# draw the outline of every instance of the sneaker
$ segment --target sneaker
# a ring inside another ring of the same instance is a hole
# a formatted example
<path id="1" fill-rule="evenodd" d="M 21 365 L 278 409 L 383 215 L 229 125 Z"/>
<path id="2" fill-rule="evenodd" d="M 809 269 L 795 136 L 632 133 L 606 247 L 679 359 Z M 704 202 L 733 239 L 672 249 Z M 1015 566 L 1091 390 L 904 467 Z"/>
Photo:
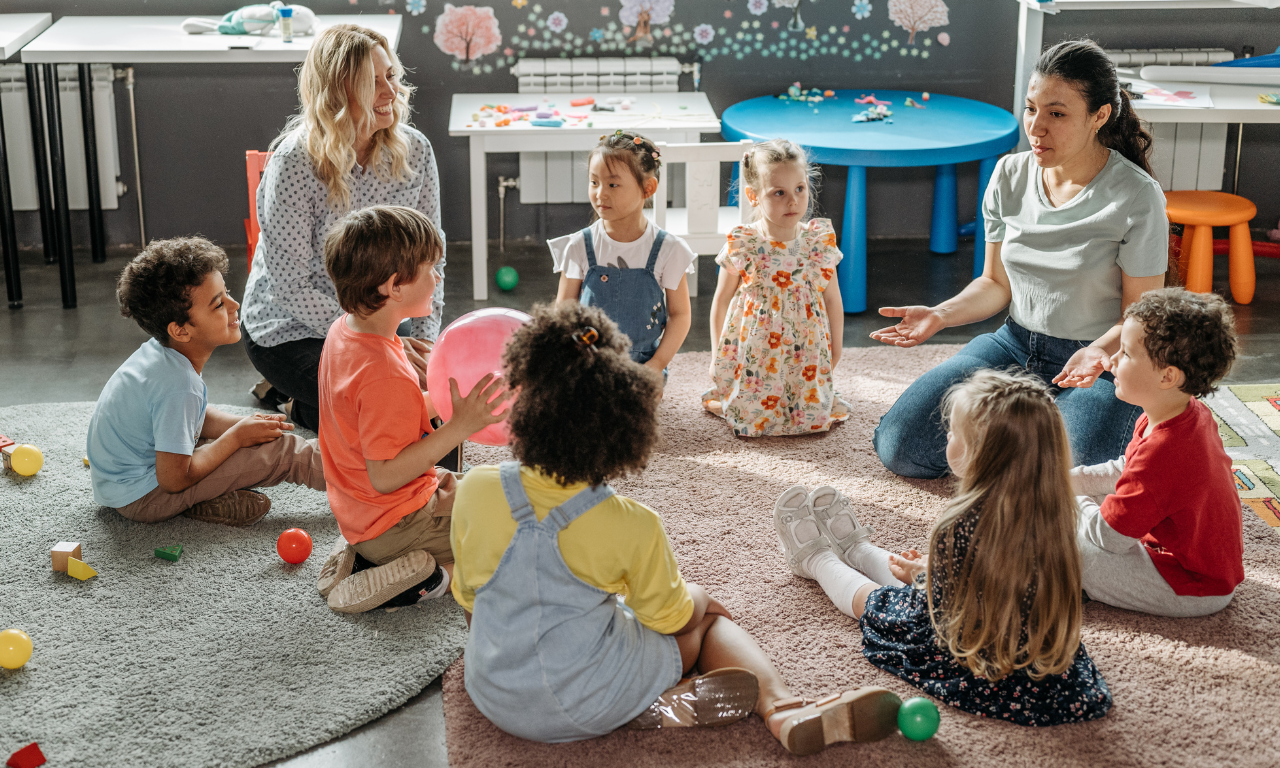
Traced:
<path id="1" fill-rule="evenodd" d="M 292 416 L 292 412 L 294 405 L 294 399 L 290 399 L 277 405 L 275 409 L 285 416 L 286 420 L 293 421 Z"/>
<path id="2" fill-rule="evenodd" d="M 629 729 L 642 730 L 670 727 L 711 727 L 727 725 L 747 717 L 754 711 L 759 693 L 758 680 L 752 672 L 739 668 L 721 668 L 703 675 L 685 679 L 665 692 L 643 712 L 627 724 Z"/>
<path id="3" fill-rule="evenodd" d="M 249 392 L 260 401 L 267 401 L 270 392 L 274 389 L 273 385 L 264 378 L 259 381 Z"/>
<path id="4" fill-rule="evenodd" d="M 321 596 L 327 597 L 337 585 L 351 575 L 356 556 L 355 550 L 340 534 L 322 568 L 317 583 L 317 587 Z"/>
<path id="5" fill-rule="evenodd" d="M 405 607 L 421 604 L 448 594 L 450 579 L 447 571 L 441 566 L 437 565 L 436 570 L 424 581 L 387 600 L 382 606 L 386 610 L 390 611 Z"/>
<path id="6" fill-rule="evenodd" d="M 195 504 L 183 513 L 187 517 L 204 522 L 239 527 L 247 527 L 254 524 L 268 513 L 271 507 L 271 500 L 265 495 L 259 492 L 250 490 L 238 490 Z"/>
<path id="7" fill-rule="evenodd" d="M 328 595 L 329 608 L 340 613 L 360 613 L 382 605 L 392 598 L 427 579 L 437 569 L 434 557 L 424 550 L 415 550 L 384 565 L 361 571 L 342 580 Z"/>

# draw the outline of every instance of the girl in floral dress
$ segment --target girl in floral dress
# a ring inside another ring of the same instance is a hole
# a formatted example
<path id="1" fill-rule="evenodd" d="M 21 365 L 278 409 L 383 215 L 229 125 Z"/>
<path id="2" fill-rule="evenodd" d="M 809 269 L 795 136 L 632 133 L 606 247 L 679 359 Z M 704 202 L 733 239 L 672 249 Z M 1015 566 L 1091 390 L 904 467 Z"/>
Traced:
<path id="1" fill-rule="evenodd" d="M 756 222 L 734 228 L 716 260 L 721 267 L 711 312 L 713 388 L 702 395 L 705 409 L 726 419 L 736 435 L 753 437 L 802 434 L 824 431 L 849 417 L 849 405 L 835 392 L 831 375 L 840 358 L 844 313 L 835 273 L 841 257 L 829 219 L 809 219 L 813 171 L 802 149 L 787 140 L 778 139 L 754 145 L 743 156 L 742 167 L 745 195 L 756 212 Z"/>

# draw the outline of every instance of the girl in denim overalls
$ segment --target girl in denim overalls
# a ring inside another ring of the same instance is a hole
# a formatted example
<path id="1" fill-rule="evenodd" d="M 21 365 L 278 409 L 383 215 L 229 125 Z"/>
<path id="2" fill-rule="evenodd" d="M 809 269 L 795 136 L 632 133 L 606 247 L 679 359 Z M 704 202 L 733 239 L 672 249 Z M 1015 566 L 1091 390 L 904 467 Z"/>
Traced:
<path id="1" fill-rule="evenodd" d="M 567 302 L 536 308 L 532 321 L 514 334 L 504 353 L 505 376 L 517 393 L 509 418 L 515 462 L 472 469 L 458 487 L 450 536 L 455 559 L 453 595 L 468 613 L 470 635 L 466 649 L 465 688 L 479 710 L 498 727 L 516 736 L 544 742 L 564 742 L 600 736 L 626 724 L 634 728 L 724 725 L 757 713 L 786 748 L 801 755 L 815 752 L 836 741 L 868 741 L 894 732 L 899 698 L 883 688 L 850 691 L 813 703 L 793 696 L 762 649 L 702 587 L 683 581 L 659 515 L 644 505 L 616 494 L 606 481 L 642 471 L 656 442 L 659 378 L 628 359 L 626 339 L 600 309 Z"/>
<path id="2" fill-rule="evenodd" d="M 657 148 L 644 137 L 619 131 L 603 137 L 589 155 L 589 198 L 598 219 L 581 231 L 548 241 L 560 279 L 557 301 L 570 300 L 601 308 L 631 341 L 631 359 L 663 372 L 683 343 L 692 322 L 686 273 L 691 271 L 696 256 L 682 239 L 658 228 L 642 213 L 646 202 L 656 192 L 661 161 Z"/>

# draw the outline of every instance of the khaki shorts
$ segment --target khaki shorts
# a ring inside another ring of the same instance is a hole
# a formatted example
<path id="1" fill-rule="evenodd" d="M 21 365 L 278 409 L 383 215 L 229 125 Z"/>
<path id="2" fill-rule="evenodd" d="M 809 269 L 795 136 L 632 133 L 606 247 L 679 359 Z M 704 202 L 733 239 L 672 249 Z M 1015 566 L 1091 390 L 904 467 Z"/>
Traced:
<path id="1" fill-rule="evenodd" d="M 453 563 L 454 559 L 450 544 L 451 514 L 457 482 L 453 473 L 439 469 L 440 482 L 437 490 L 422 508 L 407 515 L 384 533 L 370 540 L 354 544 L 353 548 L 363 557 L 376 565 L 383 565 L 415 550 L 426 550 L 442 565 Z"/>

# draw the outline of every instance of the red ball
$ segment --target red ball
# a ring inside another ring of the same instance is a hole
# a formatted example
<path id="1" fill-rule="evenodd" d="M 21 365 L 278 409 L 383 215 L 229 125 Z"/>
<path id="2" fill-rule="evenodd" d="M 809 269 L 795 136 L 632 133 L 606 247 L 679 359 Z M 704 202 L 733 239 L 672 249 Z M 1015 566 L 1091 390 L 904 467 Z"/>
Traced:
<path id="1" fill-rule="evenodd" d="M 281 533 L 277 541 L 277 552 L 284 561 L 291 564 L 299 564 L 305 561 L 310 556 L 313 546 L 312 539 L 305 530 L 298 528 L 290 528 Z"/>

